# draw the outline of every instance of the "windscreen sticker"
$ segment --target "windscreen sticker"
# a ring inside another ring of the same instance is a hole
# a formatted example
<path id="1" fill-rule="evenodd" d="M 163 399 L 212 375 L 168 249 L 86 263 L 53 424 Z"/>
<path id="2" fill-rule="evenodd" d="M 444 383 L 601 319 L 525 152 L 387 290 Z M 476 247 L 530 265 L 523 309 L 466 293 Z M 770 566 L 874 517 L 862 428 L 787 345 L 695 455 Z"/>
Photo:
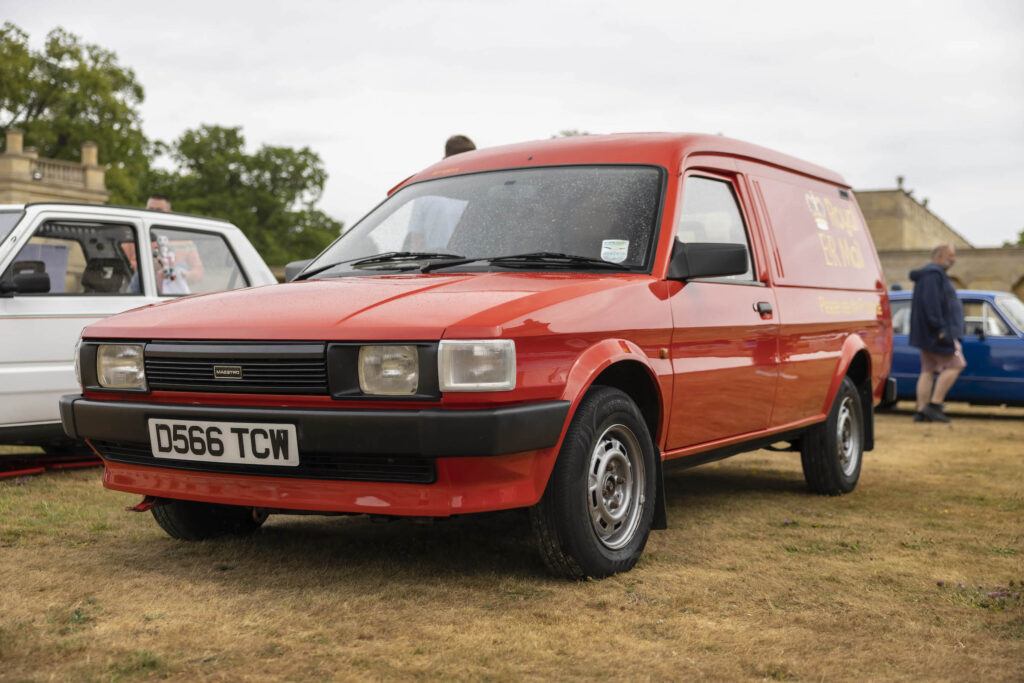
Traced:
<path id="1" fill-rule="evenodd" d="M 629 240 L 613 239 L 602 241 L 601 255 L 601 259 L 613 263 L 622 263 L 627 259 L 629 247 Z"/>

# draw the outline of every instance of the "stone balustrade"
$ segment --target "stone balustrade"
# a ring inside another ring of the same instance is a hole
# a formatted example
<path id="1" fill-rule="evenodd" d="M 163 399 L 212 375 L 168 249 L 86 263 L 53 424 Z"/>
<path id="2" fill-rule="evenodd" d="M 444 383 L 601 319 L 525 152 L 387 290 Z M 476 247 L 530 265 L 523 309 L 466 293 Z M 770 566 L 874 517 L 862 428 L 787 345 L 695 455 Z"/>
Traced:
<path id="1" fill-rule="evenodd" d="M 82 145 L 82 163 L 40 158 L 34 149 L 24 147 L 23 133 L 15 129 L 9 129 L 6 134 L 6 144 L 4 152 L 0 154 L 0 204 L 20 204 L 49 201 L 80 202 L 98 204 L 104 204 L 109 196 L 105 186 L 105 168 L 98 164 L 98 153 L 96 144 L 89 142 Z"/>

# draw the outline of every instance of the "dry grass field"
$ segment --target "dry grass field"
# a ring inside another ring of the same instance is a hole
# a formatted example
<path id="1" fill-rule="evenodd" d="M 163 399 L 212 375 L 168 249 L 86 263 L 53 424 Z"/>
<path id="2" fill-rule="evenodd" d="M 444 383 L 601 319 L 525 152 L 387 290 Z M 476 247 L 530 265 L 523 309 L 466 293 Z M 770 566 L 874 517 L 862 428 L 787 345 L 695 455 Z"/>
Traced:
<path id="1" fill-rule="evenodd" d="M 533 547 L 525 514 L 511 512 L 424 525 L 407 522 L 376 523 L 364 518 L 274 517 L 253 537 L 190 544 L 169 539 L 148 515 L 124 512 L 138 497 L 102 490 L 99 470 L 59 472 L 0 482 L 0 675 L 4 681 L 187 679 L 191 680 L 540 679 L 878 680 L 1024 680 L 1024 410 L 952 408 L 953 425 L 913 424 L 905 411 L 878 415 L 878 448 L 867 455 L 859 487 L 849 496 L 828 498 L 805 494 L 798 456 L 762 451 L 667 476 L 670 530 L 653 533 L 642 562 L 632 572 L 602 581 L 575 583 L 549 578 Z"/>

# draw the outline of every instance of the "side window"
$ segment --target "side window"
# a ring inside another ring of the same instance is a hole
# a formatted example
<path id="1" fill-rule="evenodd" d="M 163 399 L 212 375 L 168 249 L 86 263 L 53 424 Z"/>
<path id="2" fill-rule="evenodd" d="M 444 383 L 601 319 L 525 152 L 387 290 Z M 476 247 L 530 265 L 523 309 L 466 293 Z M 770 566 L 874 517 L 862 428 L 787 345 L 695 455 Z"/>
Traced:
<path id="1" fill-rule="evenodd" d="M 985 336 L 1013 336 L 1010 328 L 1000 317 L 989 302 L 982 301 L 963 301 L 965 324 L 965 335 L 970 336 L 980 336 L 983 331 Z"/>
<path id="2" fill-rule="evenodd" d="M 2 276 L 7 281 L 16 275 L 28 272 L 46 273 L 50 280 L 49 294 L 80 295 L 140 294 L 135 255 L 135 231 L 128 225 L 48 221 L 38 228 L 21 249 L 15 259 Z"/>
<path id="3" fill-rule="evenodd" d="M 891 310 L 893 329 L 893 334 L 905 335 L 909 335 L 910 331 L 910 321 L 911 301 L 907 300 L 901 300 L 899 301 L 891 301 Z"/>
<path id="4" fill-rule="evenodd" d="M 729 182 L 697 176 L 690 176 L 685 179 L 682 211 L 675 236 L 680 241 L 686 243 L 703 243 L 710 242 L 740 244 L 747 248 L 747 272 L 721 279 L 748 281 L 754 280 L 747 233 L 735 194 Z"/>
<path id="5" fill-rule="evenodd" d="M 248 286 L 248 282 L 224 237 L 215 233 L 163 227 L 153 227 L 150 234 L 157 293 L 164 296 L 204 293 L 233 289 Z"/>

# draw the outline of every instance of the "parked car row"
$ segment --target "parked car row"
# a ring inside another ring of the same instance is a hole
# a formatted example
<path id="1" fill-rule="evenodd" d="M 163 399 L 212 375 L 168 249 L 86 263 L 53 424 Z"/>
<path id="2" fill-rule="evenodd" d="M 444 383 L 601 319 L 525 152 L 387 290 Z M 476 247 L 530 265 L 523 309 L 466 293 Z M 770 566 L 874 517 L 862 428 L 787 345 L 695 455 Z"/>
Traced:
<path id="1" fill-rule="evenodd" d="M 1024 303 L 1010 292 L 959 290 L 958 295 L 964 308 L 965 326 L 962 348 L 967 365 L 947 395 L 947 400 L 994 405 L 1024 405 Z M 910 318 L 912 291 L 890 292 L 894 334 L 891 377 L 897 380 L 897 398 L 913 400 L 916 396 L 916 385 L 921 368 L 919 350 L 909 346 Z"/>
<path id="2" fill-rule="evenodd" d="M 60 421 L 58 406 L 60 397 L 79 388 L 74 369 L 76 346 L 83 327 L 117 313 L 144 305 L 171 301 L 181 296 L 276 283 L 267 265 L 237 227 L 223 221 L 180 214 L 103 206 L 48 203 L 23 205 L 0 205 L 0 440 L 0 444 L 35 444 L 57 453 L 69 444 Z"/>

